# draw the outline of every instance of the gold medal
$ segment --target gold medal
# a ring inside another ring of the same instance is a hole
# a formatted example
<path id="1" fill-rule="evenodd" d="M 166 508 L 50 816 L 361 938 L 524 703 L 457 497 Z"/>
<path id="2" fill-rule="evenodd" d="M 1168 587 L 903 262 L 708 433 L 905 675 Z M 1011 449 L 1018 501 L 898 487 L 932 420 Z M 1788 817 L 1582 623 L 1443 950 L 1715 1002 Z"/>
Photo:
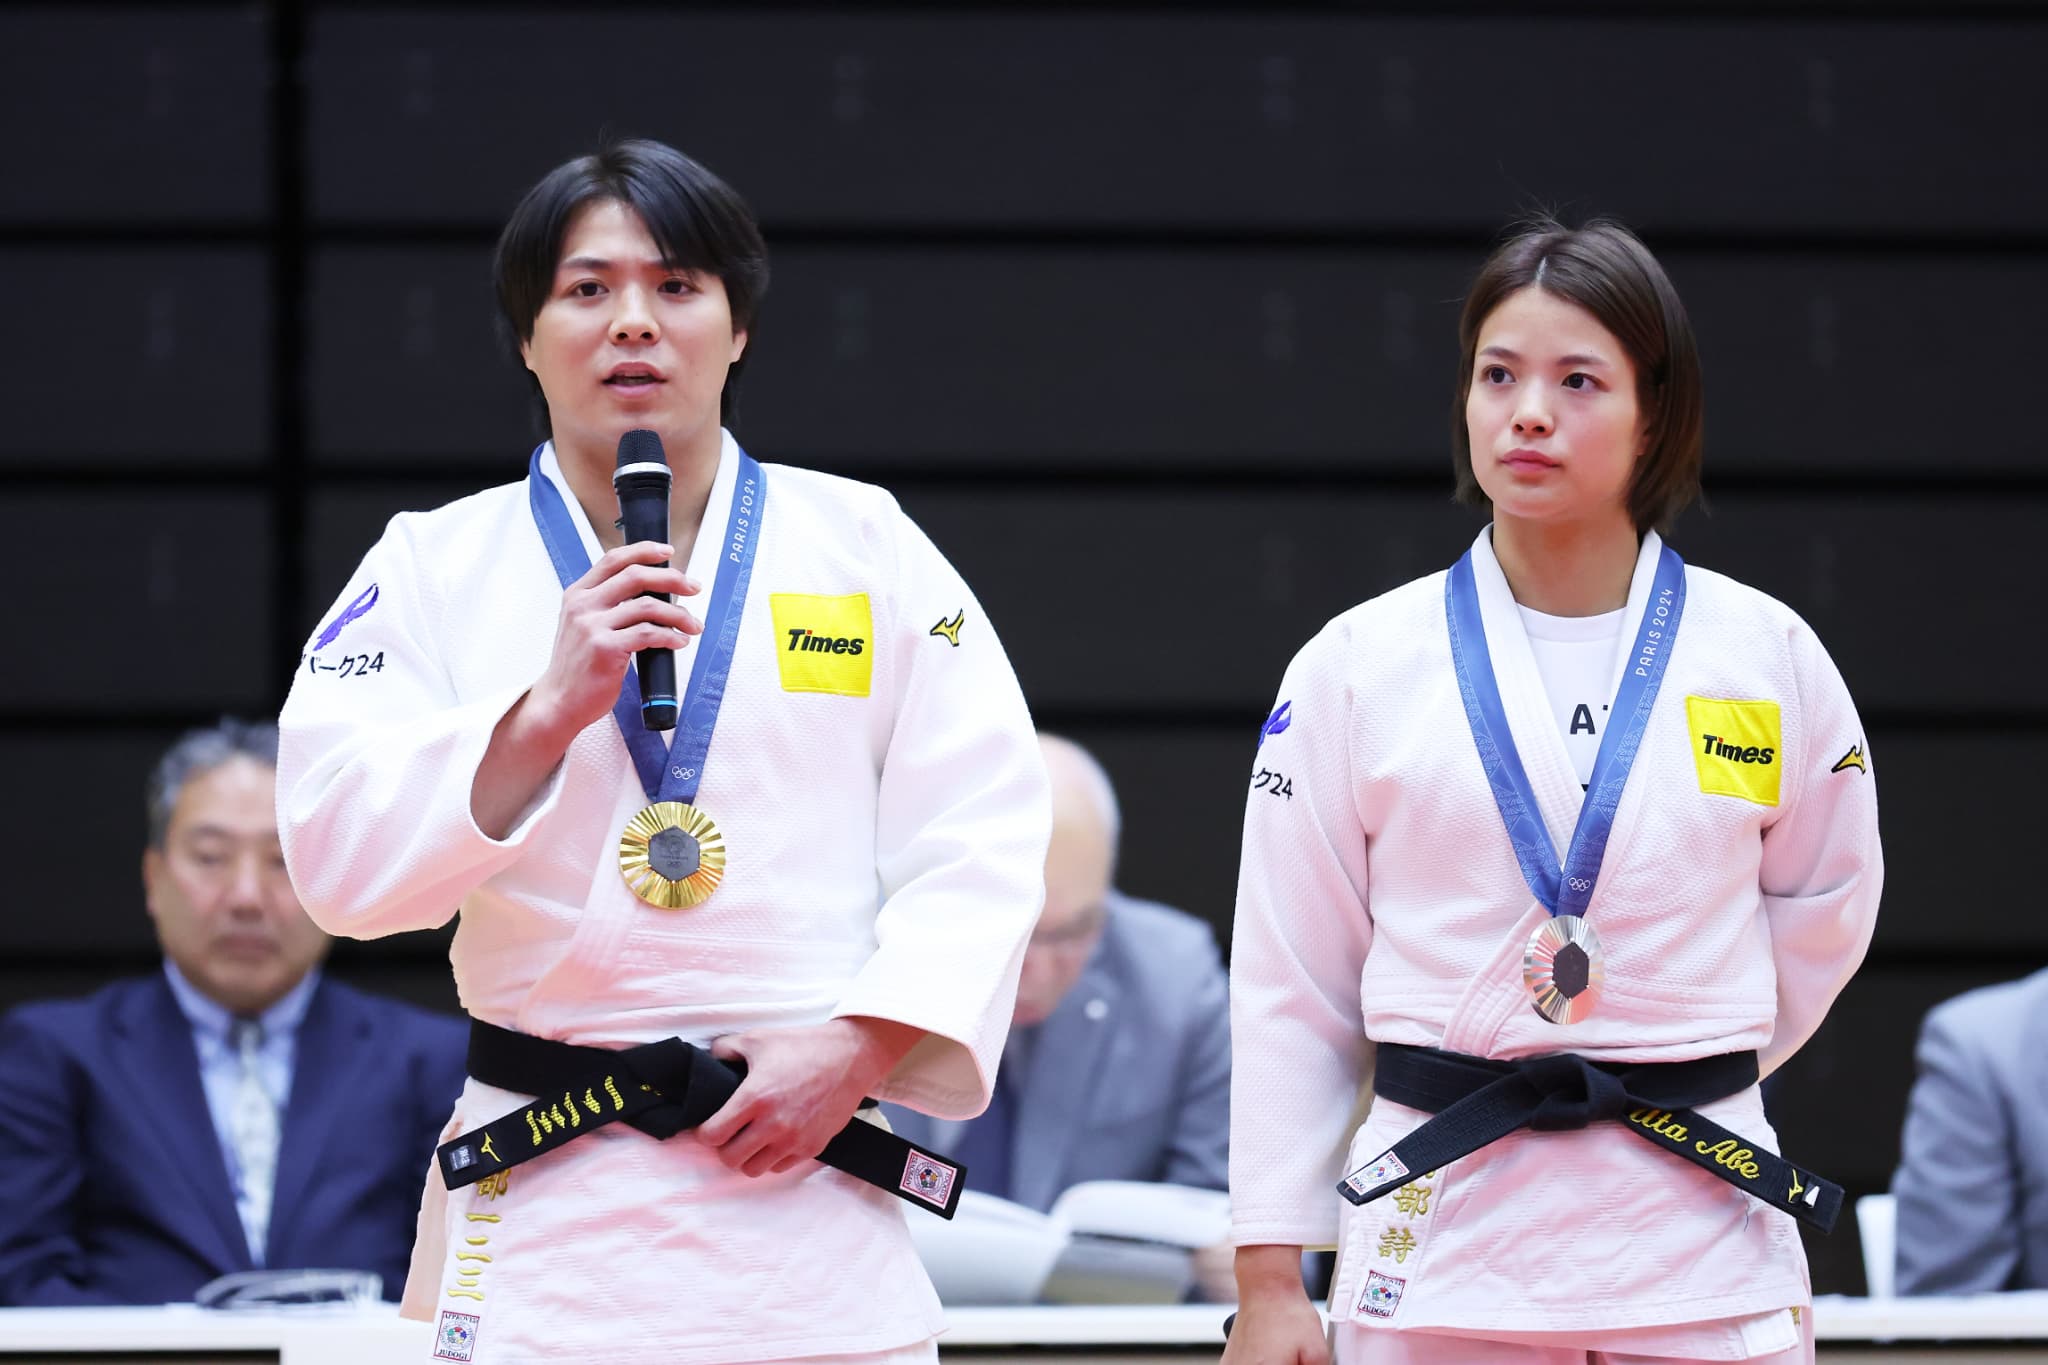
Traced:
<path id="1" fill-rule="evenodd" d="M 1534 1008 L 1546 1020 L 1563 1025 L 1577 1022 L 1591 1015 L 1604 982 L 1603 954 L 1597 937 L 1582 915 L 1553 915 L 1533 933 L 1525 950 L 1525 981 L 1533 997 Z"/>
<path id="2" fill-rule="evenodd" d="M 622 834 L 618 854 L 622 877 L 635 896 L 654 907 L 672 909 L 695 907 L 708 899 L 723 879 L 727 860 L 722 835 L 708 815 L 692 805 L 671 801 L 652 803 L 634 816 Z"/>

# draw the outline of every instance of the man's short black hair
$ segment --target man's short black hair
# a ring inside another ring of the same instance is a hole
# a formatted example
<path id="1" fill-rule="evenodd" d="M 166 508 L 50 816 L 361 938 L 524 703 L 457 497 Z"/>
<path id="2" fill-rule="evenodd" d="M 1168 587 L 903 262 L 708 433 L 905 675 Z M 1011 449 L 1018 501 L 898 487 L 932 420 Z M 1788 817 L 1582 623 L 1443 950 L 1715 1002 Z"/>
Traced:
<path id="1" fill-rule="evenodd" d="M 531 340 L 537 316 L 550 295 L 566 232 L 576 213 L 588 203 L 609 200 L 624 203 L 639 216 L 669 266 L 716 275 L 723 283 L 734 327 L 751 333 L 770 278 L 766 247 L 750 207 L 728 184 L 691 158 L 657 140 L 633 139 L 607 142 L 598 152 L 559 165 L 525 194 L 506 223 L 495 249 L 494 272 L 501 322 L 516 361 L 520 347 Z M 731 366 L 721 398 L 721 418 L 730 420 L 745 354 Z M 549 435 L 545 398 L 530 373 L 542 435 Z"/>

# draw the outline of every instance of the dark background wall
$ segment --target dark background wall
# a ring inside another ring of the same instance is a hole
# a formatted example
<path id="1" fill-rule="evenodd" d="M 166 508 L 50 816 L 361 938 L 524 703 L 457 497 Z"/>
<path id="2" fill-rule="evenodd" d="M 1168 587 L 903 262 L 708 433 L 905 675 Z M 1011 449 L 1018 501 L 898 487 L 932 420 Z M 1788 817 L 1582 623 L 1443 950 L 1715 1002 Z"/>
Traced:
<path id="1" fill-rule="evenodd" d="M 2022 4 L 1445 4 L 1431 6 L 749 8 L 594 16 L 551 7 L 291 5 L 12 8 L 0 15 L 0 572 L 8 582 L 0 741 L 9 786 L 0 849 L 13 899 L 0 923 L 0 1003 L 82 989 L 155 960 L 138 890 L 142 775 L 176 730 L 224 712 L 274 712 L 305 635 L 389 513 L 520 476 L 528 439 L 521 385 L 492 336 L 487 247 L 519 190 L 608 128 L 670 139 L 729 177 L 762 215 L 777 272 L 750 361 L 738 434 L 759 455 L 885 482 L 963 568 L 1000 626 L 1042 722 L 1096 746 L 1123 788 L 1127 886 L 1207 915 L 1227 935 L 1246 759 L 1286 657 L 1333 612 L 1453 558 L 1478 523 L 1447 500 L 1446 436 L 1457 298 L 1496 230 L 1529 204 L 1622 215 L 1660 251 L 1695 315 L 1709 380 L 1709 505 L 1673 537 L 1683 553 L 1783 597 L 1816 624 L 1856 690 L 1883 782 L 1890 883 L 1871 959 L 1773 1100 L 1787 1147 L 1861 1193 L 1889 1178 L 1919 1017 L 1935 1000 L 2048 962 L 2029 855 L 2048 737 L 2034 552 L 2048 528 L 2039 328 L 2048 311 L 2047 25 Z M 442 934 L 341 948 L 337 972 L 452 1008 Z M 1817 1288 L 1858 1289 L 1853 1229 L 1813 1246 Z"/>

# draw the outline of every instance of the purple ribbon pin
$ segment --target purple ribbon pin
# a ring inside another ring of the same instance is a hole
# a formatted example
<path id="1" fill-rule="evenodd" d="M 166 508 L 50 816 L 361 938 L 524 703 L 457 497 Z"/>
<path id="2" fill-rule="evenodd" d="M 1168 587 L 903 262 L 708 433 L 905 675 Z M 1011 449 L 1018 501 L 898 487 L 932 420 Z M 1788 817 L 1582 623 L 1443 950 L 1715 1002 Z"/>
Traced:
<path id="1" fill-rule="evenodd" d="M 1271 714 L 1261 729 L 1258 747 L 1262 747 L 1266 738 L 1276 736 L 1288 729 L 1291 723 L 1291 701 L 1283 701 Z"/>
<path id="2" fill-rule="evenodd" d="M 378 585 L 373 583 L 353 601 L 347 605 L 335 619 L 324 628 L 314 644 L 312 652 L 317 652 L 334 641 L 349 623 L 366 614 L 373 608 L 379 597 Z"/>

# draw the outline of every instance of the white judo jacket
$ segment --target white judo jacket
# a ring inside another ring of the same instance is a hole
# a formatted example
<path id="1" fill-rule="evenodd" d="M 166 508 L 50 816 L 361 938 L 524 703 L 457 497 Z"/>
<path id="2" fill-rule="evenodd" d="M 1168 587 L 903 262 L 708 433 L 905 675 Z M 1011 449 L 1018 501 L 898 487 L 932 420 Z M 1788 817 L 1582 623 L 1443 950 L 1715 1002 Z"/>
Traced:
<path id="1" fill-rule="evenodd" d="M 1443 572 L 1405 585 L 1334 618 L 1291 662 L 1256 757 L 1246 817 L 1233 949 L 1232 1205 L 1236 1244 L 1341 1245 L 1331 1313 L 1367 1326 L 1505 1336 L 1572 1331 L 1616 1350 L 1677 1340 L 1660 1326 L 1781 1315 L 1780 1336 L 1811 1297 L 1795 1221 L 1609 1122 L 1570 1133 L 1518 1132 L 1394 1194 L 1353 1210 L 1333 1189 L 1338 1176 L 1385 1150 L 1428 1116 L 1381 1100 L 1354 1134 L 1354 1100 L 1379 1042 L 1427 1046 L 1501 1060 L 1572 1051 L 1594 1059 L 1660 1063 L 1756 1049 L 1766 1075 L 1807 1040 L 1865 954 L 1883 875 L 1869 747 L 1843 681 L 1813 632 L 1787 606 L 1721 575 L 1688 565 L 1682 623 L 1586 914 L 1606 950 L 1606 986 L 1590 1019 L 1561 1027 L 1537 1015 L 1522 976 L 1524 946 L 1548 913 L 1524 882 L 1473 741 L 1449 654 Z M 1583 794 L 1505 579 L 1483 531 L 1472 551 L 1486 640 L 1514 740 L 1559 855 L 1569 846 Z M 1777 1149 L 1755 1086 L 1699 1110 L 1744 1138 Z M 1613 674 L 1620 683 L 1662 547 L 1654 533 L 1640 547 Z"/>
<path id="2" fill-rule="evenodd" d="M 968 1118 L 985 1107 L 1007 1030 L 1023 948 L 1040 908 L 1050 805 L 1031 723 L 1008 660 L 962 578 L 883 490 L 815 472 L 770 464 L 757 552 L 731 675 L 695 803 L 720 825 L 729 857 L 724 881 L 704 905 L 674 912 L 641 904 L 623 882 L 615 855 L 623 825 L 648 802 L 611 715 L 585 729 L 506 839 L 486 838 L 470 817 L 470 785 L 497 721 L 550 662 L 562 590 L 518 482 L 390 522 L 308 648 L 280 722 L 279 821 L 292 880 L 313 920 L 332 933 L 364 939 L 441 925 L 462 910 L 450 953 L 463 1007 L 478 1019 L 545 1038 L 615 1048 L 676 1036 L 701 1045 L 728 1034 L 865 1014 L 929 1032 L 876 1094 L 944 1118 Z M 733 1174 L 687 1134 L 661 1143 L 617 1123 L 452 1196 L 430 1172 L 405 1311 L 434 1319 L 442 1358 L 485 1361 L 733 1362 L 887 1350 L 931 1337 L 943 1324 L 896 1198 L 813 1162 L 779 1177 Z M 732 540 L 727 524 L 739 453 L 728 435 L 687 571 L 709 593 Z M 527 1101 L 470 1081 L 447 1132 L 476 1128 Z M 542 457 L 593 562 L 602 552 L 549 447 Z M 696 646 L 677 652 L 678 686 L 687 686 Z M 801 647 L 818 634 L 849 644 L 838 653 Z"/>

